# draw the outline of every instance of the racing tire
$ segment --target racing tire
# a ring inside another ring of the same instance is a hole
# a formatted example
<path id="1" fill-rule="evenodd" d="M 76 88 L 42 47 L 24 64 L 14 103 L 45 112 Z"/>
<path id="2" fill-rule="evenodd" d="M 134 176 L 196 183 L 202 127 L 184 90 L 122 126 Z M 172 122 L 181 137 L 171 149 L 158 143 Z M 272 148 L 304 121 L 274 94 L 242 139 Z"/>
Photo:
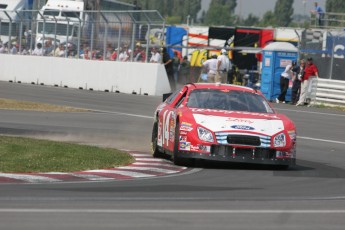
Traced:
<path id="1" fill-rule="evenodd" d="M 274 168 L 275 170 L 282 171 L 288 170 L 290 167 L 289 165 L 275 165 Z"/>
<path id="2" fill-rule="evenodd" d="M 178 121 L 176 121 L 175 133 L 174 142 L 174 150 L 172 156 L 172 160 L 175 165 L 180 166 L 189 166 L 193 165 L 194 161 L 194 159 L 187 158 L 183 158 L 179 156 L 179 150 L 178 152 L 179 146 L 179 128 L 180 126 Z"/>
<path id="3" fill-rule="evenodd" d="M 158 123 L 156 122 L 154 122 L 152 133 L 152 140 L 151 144 L 152 148 L 152 153 L 154 158 L 164 158 L 166 157 L 165 154 L 160 151 L 157 144 L 158 134 Z"/>

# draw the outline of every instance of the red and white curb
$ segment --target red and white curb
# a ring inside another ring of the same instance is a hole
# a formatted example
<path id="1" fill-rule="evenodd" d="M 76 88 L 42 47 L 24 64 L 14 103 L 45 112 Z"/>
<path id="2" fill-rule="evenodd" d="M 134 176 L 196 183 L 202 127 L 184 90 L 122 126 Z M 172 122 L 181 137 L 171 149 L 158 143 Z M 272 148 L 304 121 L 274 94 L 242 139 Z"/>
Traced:
<path id="1" fill-rule="evenodd" d="M 153 158 L 151 154 L 139 152 L 128 152 L 135 158 L 135 162 L 129 165 L 115 168 L 82 171 L 67 173 L 60 172 L 38 173 L 0 173 L 0 183 L 49 183 L 68 182 L 91 181 L 100 181 L 123 180 L 142 178 L 150 178 L 180 173 L 188 171 L 188 167 L 182 167 L 176 166 L 170 161 L 163 159 L 159 159 Z"/>

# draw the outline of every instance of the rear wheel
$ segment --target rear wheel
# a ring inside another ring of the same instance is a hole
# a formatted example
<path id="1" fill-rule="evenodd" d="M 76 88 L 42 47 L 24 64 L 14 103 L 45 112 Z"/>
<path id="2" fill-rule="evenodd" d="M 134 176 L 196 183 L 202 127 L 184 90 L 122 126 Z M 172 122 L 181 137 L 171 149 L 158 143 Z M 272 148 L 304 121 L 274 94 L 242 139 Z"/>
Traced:
<path id="1" fill-rule="evenodd" d="M 154 122 L 152 133 L 152 141 L 151 141 L 153 157 L 156 158 L 164 158 L 165 156 L 165 154 L 161 152 L 160 151 L 157 144 L 158 136 L 158 122 L 156 122 L 158 121 Z"/>
<path id="2" fill-rule="evenodd" d="M 180 126 L 178 121 L 176 121 L 175 133 L 174 146 L 174 150 L 172 155 L 172 159 L 174 164 L 180 166 L 189 166 L 193 164 L 194 162 L 194 160 L 189 158 L 184 158 L 179 156 L 179 135 L 179 126 Z"/>

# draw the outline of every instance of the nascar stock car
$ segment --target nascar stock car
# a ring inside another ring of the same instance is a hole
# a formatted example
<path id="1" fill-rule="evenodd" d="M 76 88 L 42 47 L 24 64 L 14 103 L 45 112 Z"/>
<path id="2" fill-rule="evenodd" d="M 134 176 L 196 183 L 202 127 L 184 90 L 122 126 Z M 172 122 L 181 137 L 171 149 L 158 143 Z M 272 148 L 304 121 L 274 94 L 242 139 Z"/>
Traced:
<path id="1" fill-rule="evenodd" d="M 207 160 L 276 165 L 283 168 L 287 168 L 296 163 L 296 129 L 294 123 L 285 115 L 276 113 L 269 103 L 260 92 L 247 87 L 216 83 L 189 83 L 167 97 L 156 109 L 152 135 L 152 142 L 153 156 L 158 158 L 170 155 L 175 165 L 190 165 L 194 159 L 202 159 Z"/>

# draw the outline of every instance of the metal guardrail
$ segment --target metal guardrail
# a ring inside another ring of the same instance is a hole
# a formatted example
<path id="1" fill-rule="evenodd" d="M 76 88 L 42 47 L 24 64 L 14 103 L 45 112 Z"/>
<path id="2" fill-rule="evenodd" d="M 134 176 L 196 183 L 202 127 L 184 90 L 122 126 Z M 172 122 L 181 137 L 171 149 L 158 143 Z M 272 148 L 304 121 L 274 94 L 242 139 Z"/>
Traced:
<path id="1" fill-rule="evenodd" d="M 320 22 L 318 15 L 314 13 L 311 14 L 310 20 L 310 24 L 311 28 L 319 28 L 330 29 L 341 28 L 341 29 L 345 27 L 345 13 L 339 13 L 327 12 L 322 14 Z"/>
<path id="2" fill-rule="evenodd" d="M 322 79 L 319 78 L 318 83 L 316 95 L 316 102 L 319 103 L 325 104 L 338 105 L 345 106 L 345 81 Z"/>

